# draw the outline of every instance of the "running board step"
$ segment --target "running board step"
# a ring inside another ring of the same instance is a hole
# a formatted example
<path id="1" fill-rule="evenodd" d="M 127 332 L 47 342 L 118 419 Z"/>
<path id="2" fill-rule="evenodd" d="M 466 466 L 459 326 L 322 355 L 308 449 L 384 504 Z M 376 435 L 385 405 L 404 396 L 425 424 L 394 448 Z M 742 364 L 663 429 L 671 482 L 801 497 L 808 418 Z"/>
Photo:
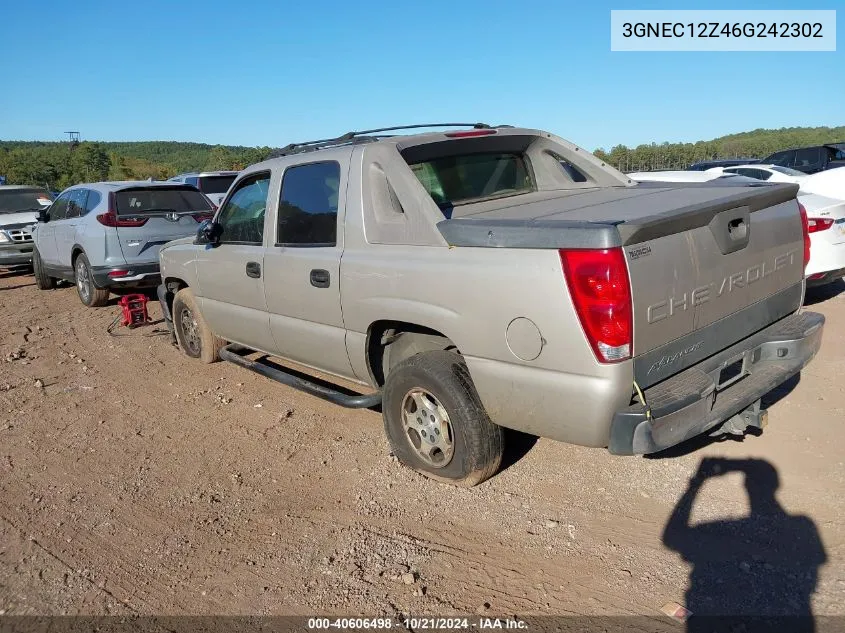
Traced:
<path id="1" fill-rule="evenodd" d="M 309 380 L 300 374 L 296 375 L 277 366 L 271 366 L 259 360 L 251 360 L 244 357 L 256 351 L 233 343 L 221 349 L 219 353 L 221 359 L 228 361 L 278 382 L 347 408 L 369 408 L 379 405 L 383 399 L 381 391 L 371 394 L 359 394 L 351 395 L 319 384 L 314 380 Z"/>

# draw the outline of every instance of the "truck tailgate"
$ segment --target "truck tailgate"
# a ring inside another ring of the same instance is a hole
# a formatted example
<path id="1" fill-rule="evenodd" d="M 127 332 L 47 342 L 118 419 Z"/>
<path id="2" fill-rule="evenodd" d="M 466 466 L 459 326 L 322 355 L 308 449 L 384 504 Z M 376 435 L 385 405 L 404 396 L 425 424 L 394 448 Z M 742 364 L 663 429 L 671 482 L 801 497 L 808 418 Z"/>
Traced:
<path id="1" fill-rule="evenodd" d="M 643 183 L 636 187 L 552 192 L 547 191 L 455 207 L 451 219 L 441 223 L 441 231 L 451 244 L 532 247 L 539 248 L 622 247 L 628 264 L 633 301 L 635 376 L 642 387 L 649 386 L 725 348 L 798 309 L 803 298 L 804 250 L 802 223 L 796 199 L 797 185 L 705 182 L 692 184 Z"/>

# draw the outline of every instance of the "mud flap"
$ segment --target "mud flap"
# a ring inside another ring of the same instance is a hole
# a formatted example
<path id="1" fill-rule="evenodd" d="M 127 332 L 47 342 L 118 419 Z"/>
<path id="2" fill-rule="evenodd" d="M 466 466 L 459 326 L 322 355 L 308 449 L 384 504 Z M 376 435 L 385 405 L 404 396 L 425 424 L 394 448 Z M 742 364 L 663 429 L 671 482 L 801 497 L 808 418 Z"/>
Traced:
<path id="1" fill-rule="evenodd" d="M 160 303 L 164 320 L 170 333 L 171 344 L 178 345 L 175 333 L 175 329 L 168 299 L 168 291 L 165 285 L 162 283 L 157 288 L 157 296 Z"/>

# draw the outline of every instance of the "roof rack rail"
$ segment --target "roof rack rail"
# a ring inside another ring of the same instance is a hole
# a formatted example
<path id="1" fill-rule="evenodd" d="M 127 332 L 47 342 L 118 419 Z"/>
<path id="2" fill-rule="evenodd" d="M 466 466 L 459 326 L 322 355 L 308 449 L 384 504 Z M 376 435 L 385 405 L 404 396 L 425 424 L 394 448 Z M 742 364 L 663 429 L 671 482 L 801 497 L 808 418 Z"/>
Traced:
<path id="1" fill-rule="evenodd" d="M 372 142 L 392 135 L 381 134 L 377 136 L 370 135 L 401 130 L 442 127 L 470 127 L 474 129 L 491 129 L 495 127 L 511 127 L 509 126 L 493 126 L 483 123 L 431 123 L 427 124 L 419 124 L 396 126 L 357 131 L 351 131 L 335 138 L 323 139 L 290 144 L 271 153 L 269 158 L 275 158 L 330 147 L 358 143 Z"/>

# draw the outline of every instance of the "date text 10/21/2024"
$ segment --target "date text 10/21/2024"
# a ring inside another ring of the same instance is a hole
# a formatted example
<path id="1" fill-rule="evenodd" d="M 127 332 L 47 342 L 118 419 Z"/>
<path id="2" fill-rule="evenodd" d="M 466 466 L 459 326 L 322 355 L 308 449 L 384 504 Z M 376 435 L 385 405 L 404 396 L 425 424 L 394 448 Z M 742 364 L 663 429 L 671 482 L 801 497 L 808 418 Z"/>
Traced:
<path id="1" fill-rule="evenodd" d="M 466 618 L 408 617 L 395 620 L 391 618 L 308 618 L 307 629 L 314 630 L 343 629 L 348 630 L 385 630 L 397 627 L 413 630 L 457 630 L 468 629 L 491 630 L 525 630 L 529 627 L 526 621 L 514 618 L 482 617 L 474 619 Z"/>

